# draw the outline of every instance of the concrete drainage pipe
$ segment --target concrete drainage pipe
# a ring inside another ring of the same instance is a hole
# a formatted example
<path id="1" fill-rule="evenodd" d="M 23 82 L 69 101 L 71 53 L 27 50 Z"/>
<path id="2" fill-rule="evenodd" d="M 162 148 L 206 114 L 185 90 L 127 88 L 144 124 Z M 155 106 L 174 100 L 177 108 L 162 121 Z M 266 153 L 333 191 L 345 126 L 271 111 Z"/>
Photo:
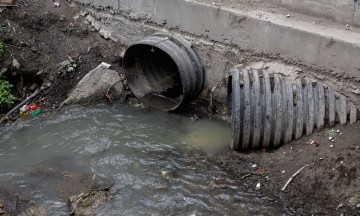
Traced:
<path id="1" fill-rule="evenodd" d="M 283 144 L 299 138 L 305 134 L 310 136 L 315 129 L 321 130 L 326 126 L 333 127 L 335 123 L 346 124 L 348 120 L 352 125 L 357 119 L 357 110 L 354 104 L 348 101 L 345 96 L 337 93 L 332 89 L 318 82 L 314 83 L 308 78 L 292 81 L 289 77 L 284 77 L 279 74 L 270 74 L 265 71 L 251 71 L 235 68 L 231 72 L 228 82 L 228 118 L 231 125 L 232 135 L 231 148 L 237 150 L 243 149 L 277 147 Z"/>
<path id="2" fill-rule="evenodd" d="M 186 42 L 180 38 L 160 33 L 156 33 L 130 46 L 126 51 L 124 55 L 123 62 L 125 73 L 129 87 L 135 96 L 141 99 L 143 104 L 166 111 L 171 111 L 178 108 L 187 101 L 196 97 L 202 91 L 204 84 L 204 72 L 201 60 Z"/>

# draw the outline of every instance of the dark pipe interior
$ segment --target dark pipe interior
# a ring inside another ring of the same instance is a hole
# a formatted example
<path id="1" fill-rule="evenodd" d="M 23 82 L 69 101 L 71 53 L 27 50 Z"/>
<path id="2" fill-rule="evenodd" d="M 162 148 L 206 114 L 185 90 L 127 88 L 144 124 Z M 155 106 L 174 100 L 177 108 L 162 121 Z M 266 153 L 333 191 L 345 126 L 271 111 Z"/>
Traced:
<path id="1" fill-rule="evenodd" d="M 144 95 L 142 96 L 148 95 L 149 93 L 163 96 L 168 98 L 175 99 L 180 98 L 183 94 L 183 88 L 179 71 L 177 66 L 173 59 L 166 53 L 159 48 L 148 45 L 140 44 L 131 46 L 128 50 L 124 60 L 124 69 L 130 72 L 127 78 L 129 83 L 132 82 L 136 83 L 136 88 L 140 88 Z"/>

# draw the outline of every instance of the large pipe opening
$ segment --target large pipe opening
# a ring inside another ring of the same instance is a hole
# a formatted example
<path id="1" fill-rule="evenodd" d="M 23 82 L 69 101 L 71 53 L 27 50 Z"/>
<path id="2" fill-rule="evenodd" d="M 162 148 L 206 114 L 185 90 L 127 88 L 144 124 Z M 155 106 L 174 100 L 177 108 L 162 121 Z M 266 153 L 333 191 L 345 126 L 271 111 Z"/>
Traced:
<path id="1" fill-rule="evenodd" d="M 142 98 L 142 102 L 147 105 L 161 109 L 169 109 L 179 103 L 183 96 L 183 88 L 179 71 L 177 66 L 173 59 L 166 53 L 159 48 L 143 44 L 138 44 L 131 47 L 127 52 L 124 68 L 129 72 L 127 77 L 129 84 L 136 88 L 131 88 L 136 97 Z"/>
<path id="2" fill-rule="evenodd" d="M 166 111 L 171 111 L 176 109 L 185 101 L 193 98 L 199 94 L 203 86 L 203 70 L 198 57 L 186 42 L 178 38 L 161 34 L 155 34 L 129 47 L 125 53 L 124 58 L 124 67 L 129 87 L 137 98 L 140 98 L 142 103 L 147 106 L 154 107 Z"/>

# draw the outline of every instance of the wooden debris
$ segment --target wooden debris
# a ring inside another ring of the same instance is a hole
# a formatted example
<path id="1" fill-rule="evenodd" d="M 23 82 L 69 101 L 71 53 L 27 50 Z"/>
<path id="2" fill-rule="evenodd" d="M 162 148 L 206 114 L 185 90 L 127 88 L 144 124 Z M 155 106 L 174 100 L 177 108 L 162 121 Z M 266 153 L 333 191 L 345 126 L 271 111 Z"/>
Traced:
<path id="1" fill-rule="evenodd" d="M 305 168 L 309 166 L 310 165 L 306 165 L 302 167 L 290 177 L 286 183 L 281 190 L 284 191 L 293 179 Z"/>

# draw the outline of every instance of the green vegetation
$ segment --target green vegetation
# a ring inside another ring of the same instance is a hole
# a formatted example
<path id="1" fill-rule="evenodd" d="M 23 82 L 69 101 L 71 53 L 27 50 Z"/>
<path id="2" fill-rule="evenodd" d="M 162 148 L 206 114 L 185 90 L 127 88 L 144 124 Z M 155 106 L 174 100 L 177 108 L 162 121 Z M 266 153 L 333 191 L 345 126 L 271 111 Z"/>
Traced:
<path id="1" fill-rule="evenodd" d="M 12 85 L 0 75 L 0 107 L 3 108 L 8 108 L 13 104 L 15 99 L 16 99 L 11 93 L 11 89 Z"/>
<path id="2" fill-rule="evenodd" d="M 325 130 L 325 135 L 329 137 L 335 137 L 336 135 L 336 131 L 333 129 L 327 129 L 329 130 Z"/>
<path id="3" fill-rule="evenodd" d="M 76 28 L 69 26 L 67 26 L 61 29 L 60 30 L 64 33 L 69 36 L 76 31 Z"/>
<path id="4" fill-rule="evenodd" d="M 43 63 L 45 67 L 46 66 L 51 66 L 53 61 L 51 57 L 50 56 L 46 56 L 46 57 Z"/>

